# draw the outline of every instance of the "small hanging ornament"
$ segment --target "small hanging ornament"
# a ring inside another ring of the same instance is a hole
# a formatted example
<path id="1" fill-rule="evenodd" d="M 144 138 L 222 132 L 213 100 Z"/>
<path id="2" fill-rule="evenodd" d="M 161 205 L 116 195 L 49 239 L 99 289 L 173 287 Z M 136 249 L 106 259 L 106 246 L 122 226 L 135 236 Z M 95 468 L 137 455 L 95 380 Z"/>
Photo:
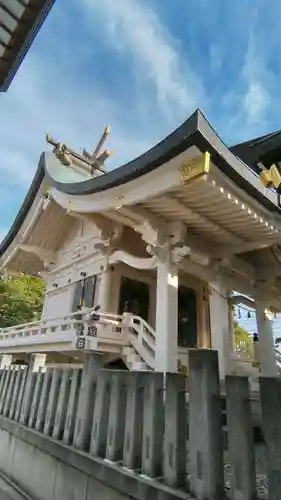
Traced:
<path id="1" fill-rule="evenodd" d="M 241 319 L 241 311 L 239 307 L 238 310 L 238 318 Z"/>
<path id="2" fill-rule="evenodd" d="M 248 311 L 247 316 L 248 319 L 251 319 L 251 313 L 252 312 Z"/>

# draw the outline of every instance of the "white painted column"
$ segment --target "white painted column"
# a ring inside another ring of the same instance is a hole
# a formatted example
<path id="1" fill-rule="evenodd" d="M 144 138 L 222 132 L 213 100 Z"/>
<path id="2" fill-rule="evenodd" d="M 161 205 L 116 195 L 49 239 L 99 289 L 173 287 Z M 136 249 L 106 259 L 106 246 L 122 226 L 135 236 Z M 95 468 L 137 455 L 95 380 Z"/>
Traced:
<path id="1" fill-rule="evenodd" d="M 7 355 L 3 355 L 1 359 L 0 365 L 0 369 L 4 369 L 6 366 L 10 366 L 12 362 L 12 355 L 5 354 Z"/>
<path id="2" fill-rule="evenodd" d="M 214 350 L 218 351 L 219 364 L 220 380 L 224 379 L 225 375 L 231 373 L 232 369 L 233 341 L 233 326 L 230 320 L 230 316 L 228 298 L 228 292 L 222 284 L 218 283 L 212 283 L 209 300 L 210 310 L 211 347 Z"/>
<path id="3" fill-rule="evenodd" d="M 159 262 L 157 268 L 157 282 L 156 305 L 156 343 L 155 366 L 155 371 L 170 372 L 177 372 L 178 330 L 178 272 L 177 268 L 168 263 Z"/>
<path id="4" fill-rule="evenodd" d="M 263 376 L 272 377 L 278 376 L 278 372 L 275 353 L 274 350 L 274 342 L 272 326 L 272 322 L 265 313 L 265 304 L 261 301 L 256 301 L 256 313 L 257 327 L 259 338 L 259 358 L 260 362 L 261 372 Z"/>
<path id="5" fill-rule="evenodd" d="M 107 267 L 102 273 L 100 279 L 98 294 L 98 299 L 97 303 L 100 307 L 100 311 L 105 313 L 109 313 L 110 311 L 111 293 L 111 271 L 110 267 Z"/>

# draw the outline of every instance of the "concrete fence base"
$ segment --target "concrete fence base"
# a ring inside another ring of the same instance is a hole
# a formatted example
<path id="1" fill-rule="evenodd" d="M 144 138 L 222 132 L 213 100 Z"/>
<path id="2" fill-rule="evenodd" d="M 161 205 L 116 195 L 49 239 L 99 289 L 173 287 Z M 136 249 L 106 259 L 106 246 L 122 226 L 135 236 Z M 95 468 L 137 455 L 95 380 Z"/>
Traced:
<path id="1" fill-rule="evenodd" d="M 156 481 L 147 480 L 131 473 L 116 465 L 107 463 L 101 459 L 91 457 L 87 454 L 55 441 L 44 435 L 3 417 L 0 417 L 0 470 L 24 491 L 35 500 L 152 500 L 183 500 L 191 497 L 186 493 L 173 490 Z"/>

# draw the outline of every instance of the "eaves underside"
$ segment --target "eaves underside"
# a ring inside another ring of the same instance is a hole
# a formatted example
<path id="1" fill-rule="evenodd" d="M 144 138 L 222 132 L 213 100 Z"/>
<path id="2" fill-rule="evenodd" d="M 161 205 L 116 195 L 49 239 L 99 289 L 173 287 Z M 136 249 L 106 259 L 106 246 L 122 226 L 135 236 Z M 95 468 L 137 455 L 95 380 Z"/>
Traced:
<path id="1" fill-rule="evenodd" d="M 16 73 L 39 30 L 46 18 L 55 0 L 0 0 L 0 91 L 4 92 L 8 89 Z"/>

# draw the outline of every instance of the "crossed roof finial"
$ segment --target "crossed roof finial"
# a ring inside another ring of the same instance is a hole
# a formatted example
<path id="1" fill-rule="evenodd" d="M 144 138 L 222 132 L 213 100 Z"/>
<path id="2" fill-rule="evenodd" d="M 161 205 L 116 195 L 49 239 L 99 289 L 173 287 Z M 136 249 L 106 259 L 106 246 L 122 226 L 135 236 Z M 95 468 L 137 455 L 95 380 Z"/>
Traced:
<path id="1" fill-rule="evenodd" d="M 107 125 L 93 153 L 89 154 L 84 148 L 82 154 L 78 153 L 71 149 L 65 144 L 59 142 L 54 139 L 49 135 L 46 136 L 46 141 L 54 147 L 53 151 L 56 156 L 64 165 L 69 166 L 72 164 L 79 167 L 86 169 L 93 175 L 96 173 L 100 174 L 106 172 L 104 164 L 107 159 L 111 155 L 110 151 L 106 149 L 101 152 L 103 146 L 109 134 L 110 129 L 109 125 Z"/>

